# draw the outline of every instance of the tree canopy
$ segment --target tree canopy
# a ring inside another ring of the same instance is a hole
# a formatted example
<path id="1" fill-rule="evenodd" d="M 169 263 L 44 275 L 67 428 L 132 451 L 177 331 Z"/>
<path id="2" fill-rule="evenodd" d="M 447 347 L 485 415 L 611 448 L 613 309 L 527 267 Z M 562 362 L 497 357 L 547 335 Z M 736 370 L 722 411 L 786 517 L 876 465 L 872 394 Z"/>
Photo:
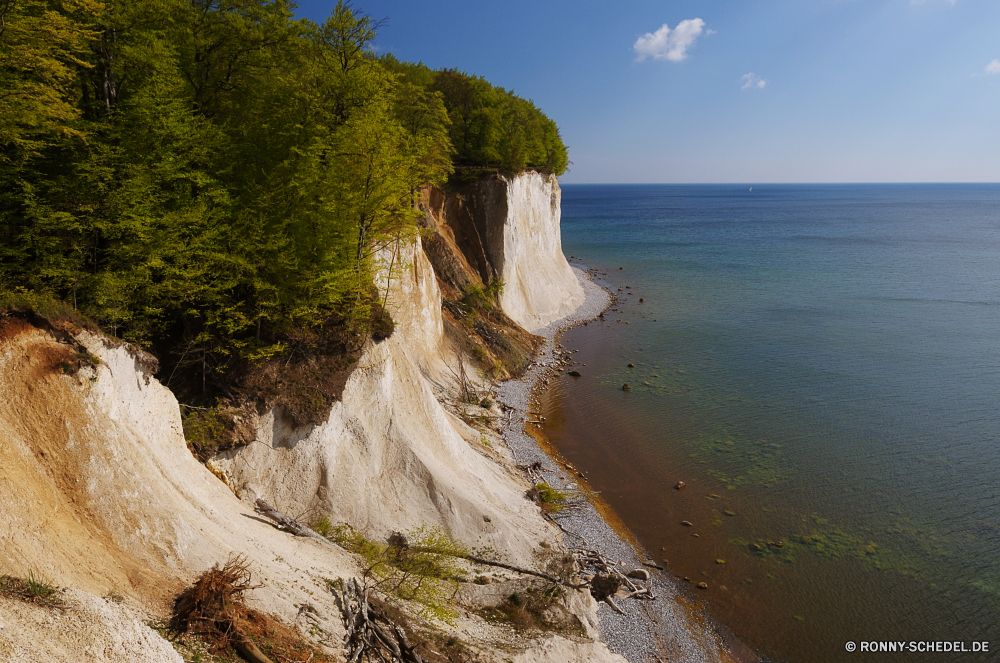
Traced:
<path id="1" fill-rule="evenodd" d="M 197 355 L 220 372 L 235 361 L 253 361 L 287 351 L 291 331 L 318 326 L 333 318 L 367 324 L 373 305 L 374 254 L 382 247 L 416 233 L 415 189 L 427 184 L 444 184 L 456 166 L 491 166 L 513 173 L 531 166 L 562 174 L 567 155 L 554 123 L 529 102 L 474 76 L 376 57 L 369 48 L 379 24 L 341 0 L 323 25 L 295 18 L 291 0 L 0 0 L 0 290 L 45 294 L 69 302 L 115 336 L 179 355 Z"/>
<path id="2" fill-rule="evenodd" d="M 535 168 L 561 175 L 568 167 L 568 155 L 555 123 L 530 101 L 516 96 L 513 92 L 492 85 L 482 77 L 472 76 L 453 69 L 433 71 L 421 64 L 402 63 L 389 54 L 382 58 L 383 64 L 412 84 L 440 94 L 451 122 L 449 134 L 453 146 L 456 165 L 494 167 L 506 173 L 516 173 L 528 168 Z"/>

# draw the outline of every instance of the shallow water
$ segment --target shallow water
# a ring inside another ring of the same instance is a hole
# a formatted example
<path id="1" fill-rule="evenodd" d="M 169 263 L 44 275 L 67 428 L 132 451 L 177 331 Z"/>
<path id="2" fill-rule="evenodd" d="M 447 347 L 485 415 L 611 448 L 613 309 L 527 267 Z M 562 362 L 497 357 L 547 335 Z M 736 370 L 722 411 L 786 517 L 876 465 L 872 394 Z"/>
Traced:
<path id="1" fill-rule="evenodd" d="M 708 591 L 693 590 L 720 620 L 765 657 L 777 661 L 847 661 L 869 656 L 844 651 L 849 641 L 992 641 L 990 649 L 1000 651 L 1000 222 L 1000 185 L 906 185 L 756 186 L 564 186 L 562 233 L 565 253 L 606 273 L 605 282 L 624 297 L 604 321 L 567 331 L 563 342 L 576 353 L 582 378 L 561 377 L 544 396 L 547 436 L 590 480 L 650 551 L 667 560 L 675 575 L 709 583 Z M 880 654 L 887 661 L 927 656 L 939 660 L 988 660 L 979 654 Z"/>

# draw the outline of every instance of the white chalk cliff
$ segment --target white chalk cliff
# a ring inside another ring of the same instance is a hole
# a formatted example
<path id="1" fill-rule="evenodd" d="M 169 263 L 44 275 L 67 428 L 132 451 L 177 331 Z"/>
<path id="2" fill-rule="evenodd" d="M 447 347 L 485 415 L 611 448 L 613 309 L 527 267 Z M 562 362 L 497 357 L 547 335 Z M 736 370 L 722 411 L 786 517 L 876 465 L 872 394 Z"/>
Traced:
<path id="1" fill-rule="evenodd" d="M 528 486 L 498 463 L 482 435 L 446 411 L 435 397 L 434 386 L 447 381 L 447 368 L 462 361 L 445 340 L 440 289 L 420 241 L 401 248 L 401 271 L 391 280 L 390 309 L 399 326 L 391 338 L 368 347 L 325 423 L 304 431 L 286 426 L 279 411 L 262 417 L 256 442 L 211 461 L 248 503 L 261 496 L 289 512 L 328 515 L 333 522 L 347 522 L 379 537 L 424 524 L 443 526 L 466 544 L 501 549 L 515 563 L 531 564 L 539 542 L 555 536 L 534 505 L 523 497 Z M 559 191 L 556 179 L 530 172 L 495 185 L 493 195 L 502 198 L 501 212 L 482 233 L 492 262 L 506 283 L 500 305 L 509 316 L 537 329 L 575 310 L 583 300 L 583 291 L 561 251 L 559 224 Z"/>
<path id="2" fill-rule="evenodd" d="M 26 577 L 30 574 L 87 595 L 70 595 L 76 626 L 52 624 L 50 611 L 0 597 L 0 660 L 179 662 L 174 650 L 142 622 L 150 620 L 144 614 L 161 612 L 167 598 L 215 563 L 224 562 L 230 554 L 245 554 L 252 560 L 256 577 L 264 584 L 253 597 L 261 608 L 293 623 L 298 613 L 295 605 L 310 600 L 320 607 L 323 628 L 334 634 L 343 633 L 337 609 L 320 578 L 356 574 L 356 562 L 346 553 L 317 542 L 291 537 L 254 518 L 251 510 L 189 453 L 182 431 L 178 404 L 173 395 L 147 372 L 129 351 L 106 343 L 104 338 L 85 332 L 76 338 L 102 363 L 68 376 L 58 366 L 74 352 L 52 333 L 8 320 L 0 332 L 0 389 L 5 401 L 0 413 L 0 493 L 3 497 L 4 522 L 0 530 L 0 573 Z M 99 598 L 114 593 L 127 597 L 127 608 Z M 49 640 L 35 638 L 43 631 Z"/>
<path id="3" fill-rule="evenodd" d="M 390 300 L 394 318 L 400 320 L 398 333 L 366 350 L 325 423 L 310 429 L 296 430 L 285 426 L 279 412 L 262 417 L 256 442 L 211 461 L 248 503 L 261 496 L 289 513 L 307 513 L 354 525 L 371 536 L 386 537 L 394 530 L 401 531 L 422 525 L 441 526 L 469 545 L 503 550 L 514 563 L 532 564 L 539 541 L 555 539 L 555 531 L 543 521 L 535 505 L 523 497 L 528 486 L 490 457 L 489 447 L 479 442 L 481 434 L 447 412 L 437 400 L 430 379 L 440 365 L 460 360 L 441 351 L 446 347 L 441 321 L 441 302 L 432 271 L 417 242 L 403 253 L 408 263 L 396 283 Z M 419 314 L 418 318 L 406 318 L 406 312 Z"/>
<path id="4" fill-rule="evenodd" d="M 561 192 L 556 177 L 530 172 L 507 181 L 507 214 L 502 227 L 502 246 L 496 259 L 499 273 L 505 285 L 500 301 L 503 309 L 513 320 L 529 331 L 535 331 L 575 311 L 584 302 L 584 292 L 562 252 L 560 225 L 561 213 Z"/>
<path id="5" fill-rule="evenodd" d="M 537 566 L 540 543 L 557 546 L 558 533 L 524 495 L 527 485 L 502 454 L 498 438 L 472 428 L 442 407 L 452 372 L 462 359 L 445 334 L 440 287 L 419 240 L 402 248 L 403 270 L 391 281 L 389 303 L 398 328 L 390 338 L 368 346 L 324 424 L 295 430 L 274 410 L 258 417 L 256 441 L 202 465 L 190 454 L 183 437 L 178 401 L 126 350 L 85 332 L 76 339 L 101 360 L 101 365 L 68 376 L 55 368 L 70 349 L 60 335 L 11 320 L 0 332 L 0 481 L 6 520 L 0 531 L 0 573 L 24 576 L 30 571 L 81 592 L 79 619 L 92 621 L 93 647 L 75 644 L 72 631 L 48 630 L 51 641 L 42 647 L 30 637 L 40 616 L 0 596 L 0 659 L 178 661 L 143 621 L 164 611 L 164 600 L 230 553 L 247 555 L 264 586 L 252 594 L 258 606 L 294 625 L 301 603 L 316 605 L 323 629 L 338 643 L 344 627 L 321 578 L 356 575 L 354 556 L 314 540 L 295 538 L 255 518 L 249 502 L 260 496 L 289 514 L 322 516 L 349 523 L 374 537 L 423 525 L 440 526 L 473 547 L 492 547 L 513 564 Z M 559 231 L 559 188 L 555 178 L 528 173 L 505 180 L 493 194 L 503 202 L 503 216 L 485 228 L 491 261 L 506 286 L 500 303 L 509 316 L 531 330 L 571 313 L 583 300 L 583 292 L 562 254 Z M 515 658 L 520 661 L 625 661 L 601 643 L 550 636 Z M 587 632 L 594 634 L 595 605 L 589 595 L 578 591 L 571 599 Z M 128 608 L 93 603 L 109 592 L 124 594 Z"/>

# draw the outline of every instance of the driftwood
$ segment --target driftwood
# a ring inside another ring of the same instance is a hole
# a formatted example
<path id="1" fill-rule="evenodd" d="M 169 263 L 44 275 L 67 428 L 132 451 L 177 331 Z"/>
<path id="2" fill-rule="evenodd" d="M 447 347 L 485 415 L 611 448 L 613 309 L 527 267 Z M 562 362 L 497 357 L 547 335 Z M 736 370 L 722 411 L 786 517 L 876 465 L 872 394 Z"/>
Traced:
<path id="1" fill-rule="evenodd" d="M 347 633 L 345 637 L 345 647 L 349 663 L 364 661 L 386 663 L 423 663 L 422 658 L 409 641 L 402 627 L 392 621 L 377 604 L 369 602 L 369 590 L 363 588 L 362 583 L 353 578 L 342 583 L 343 592 L 339 595 L 332 585 L 330 589 L 341 611 Z"/>
<path id="2" fill-rule="evenodd" d="M 613 609 L 620 614 L 625 615 L 625 611 L 618 606 L 615 602 L 612 597 L 609 596 L 604 599 L 607 604 Z"/>
<path id="3" fill-rule="evenodd" d="M 257 646 L 253 642 L 246 638 L 241 637 L 237 637 L 232 639 L 234 645 L 237 650 L 245 659 L 251 663 L 272 663 L 271 659 L 261 652 Z"/>
<path id="4" fill-rule="evenodd" d="M 300 536 L 314 538 L 336 547 L 341 548 L 337 544 L 317 533 L 308 527 L 274 509 L 259 497 L 256 501 L 255 511 L 275 522 L 277 528 L 290 532 L 296 536 Z M 549 581 L 553 583 L 576 589 L 586 587 L 588 583 L 573 584 L 548 574 L 527 569 L 470 555 L 459 556 L 457 557 L 479 564 L 502 568 L 522 574 L 538 577 Z"/>
<path id="5" fill-rule="evenodd" d="M 544 573 L 522 568 L 507 564 L 488 560 L 470 555 L 462 557 L 462 558 L 475 563 L 485 565 L 492 566 L 509 570 L 525 575 L 529 575 L 541 578 L 553 583 L 576 589 L 580 589 L 589 585 L 586 583 L 576 585 Z"/>
<path id="6" fill-rule="evenodd" d="M 574 549 L 573 553 L 581 569 L 592 570 L 596 573 L 603 573 L 618 579 L 621 583 L 629 588 L 630 592 L 625 598 L 655 600 L 656 596 L 652 592 L 652 582 L 647 586 L 643 586 L 638 582 L 630 578 L 620 570 L 619 565 L 609 560 L 597 551 L 586 549 Z M 614 602 L 610 596 L 604 599 L 616 612 L 624 613 Z"/>
<path id="7" fill-rule="evenodd" d="M 274 509 L 263 500 L 259 498 L 256 501 L 255 511 L 259 514 L 275 522 L 277 528 L 288 531 L 296 536 L 313 538 L 319 540 L 335 547 L 340 548 L 337 544 L 324 537 L 308 527 Z"/>

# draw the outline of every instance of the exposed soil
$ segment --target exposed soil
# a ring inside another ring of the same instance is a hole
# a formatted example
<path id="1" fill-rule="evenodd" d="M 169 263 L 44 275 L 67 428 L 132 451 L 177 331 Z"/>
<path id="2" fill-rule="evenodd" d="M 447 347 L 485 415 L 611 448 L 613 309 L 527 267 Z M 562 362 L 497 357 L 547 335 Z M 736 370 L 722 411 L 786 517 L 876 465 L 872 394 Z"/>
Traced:
<path id="1" fill-rule="evenodd" d="M 288 350 L 257 362 L 241 361 L 220 370 L 201 365 L 197 357 L 173 356 L 160 376 L 182 404 L 184 431 L 192 452 L 204 462 L 219 452 L 252 443 L 256 436 L 256 416 L 275 408 L 296 427 L 317 425 L 325 421 L 333 404 L 341 399 L 346 383 L 358 365 L 358 359 L 366 343 L 383 341 L 393 333 L 394 323 L 389 313 L 376 302 L 372 305 L 370 319 L 363 324 L 333 315 L 321 327 L 296 329 L 285 332 L 280 340 L 288 346 Z"/>

